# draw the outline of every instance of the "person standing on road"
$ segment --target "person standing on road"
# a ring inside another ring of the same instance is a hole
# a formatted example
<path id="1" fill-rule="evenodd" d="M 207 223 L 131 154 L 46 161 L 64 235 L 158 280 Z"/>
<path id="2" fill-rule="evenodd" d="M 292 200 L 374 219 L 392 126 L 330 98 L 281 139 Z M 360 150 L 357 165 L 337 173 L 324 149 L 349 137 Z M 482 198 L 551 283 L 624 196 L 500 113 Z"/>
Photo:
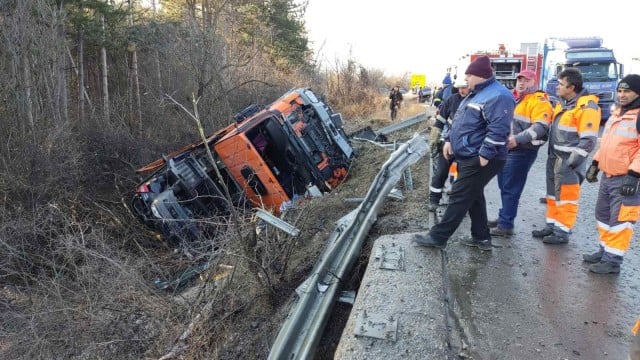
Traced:
<path id="1" fill-rule="evenodd" d="M 513 93 L 516 100 L 516 104 L 513 121 L 511 125 L 511 134 L 508 139 L 508 152 L 505 165 L 497 175 L 498 184 L 501 194 L 502 206 L 497 220 L 489 221 L 492 236 L 511 236 L 514 232 L 514 223 L 517 213 L 520 198 L 526 182 L 529 171 L 536 159 L 539 149 L 546 141 L 548 137 L 549 124 L 551 123 L 553 112 L 552 106 L 546 93 L 537 89 L 535 71 L 527 69 L 519 73 L 516 78 L 516 85 Z"/>
<path id="2" fill-rule="evenodd" d="M 597 175 L 600 170 L 604 173 L 601 178 L 595 212 L 596 224 L 599 235 L 599 248 L 597 252 L 583 255 L 583 260 L 590 264 L 589 271 L 597 273 L 619 273 L 625 252 L 629 249 L 633 233 L 633 227 L 640 217 L 640 193 L 638 189 L 640 181 L 640 75 L 632 74 L 623 78 L 617 86 L 618 108 L 613 111 L 605 126 L 599 147 L 587 172 L 586 178 L 589 183 L 598 181 Z"/>
<path id="3" fill-rule="evenodd" d="M 546 225 L 543 229 L 531 231 L 534 237 L 542 238 L 544 244 L 567 244 L 577 217 L 580 188 L 586 174 L 586 159 L 591 151 L 595 148 L 601 116 L 601 111 L 597 104 L 598 97 L 589 93 L 583 86 L 583 76 L 578 68 L 566 68 L 558 76 L 557 94 L 561 100 L 555 106 L 552 125 L 549 134 L 548 158 L 546 165 L 547 200 Z"/>
<path id="4" fill-rule="evenodd" d="M 402 101 L 403 101 L 403 96 L 401 92 L 400 91 L 398 86 L 394 86 L 396 87 L 393 87 L 389 95 L 390 103 L 390 116 L 392 121 L 395 121 L 397 114 L 397 113 L 400 109 Z"/>
<path id="5" fill-rule="evenodd" d="M 471 219 L 471 238 L 462 242 L 466 245 L 477 247 L 484 251 L 492 249 L 491 238 L 487 224 L 486 202 L 483 189 L 504 165 L 507 152 L 507 141 L 513 116 L 515 104 L 513 97 L 509 90 L 497 81 L 493 73 L 490 60 L 487 56 L 480 56 L 466 68 L 465 76 L 470 92 L 462 101 L 456 113 L 449 133 L 443 147 L 443 155 L 448 159 L 454 156 L 458 165 L 458 177 L 452 186 L 449 203 L 439 223 L 433 226 L 427 234 L 415 236 L 414 241 L 419 245 L 444 249 L 450 236 L 454 233 L 468 212 Z"/>
<path id="6" fill-rule="evenodd" d="M 442 104 L 441 109 L 437 112 L 435 124 L 431 129 L 430 138 L 430 145 L 432 168 L 432 174 L 430 185 L 429 201 L 428 210 L 434 212 L 439 204 L 443 194 L 443 189 L 449 174 L 449 169 L 454 159 L 451 156 L 448 160 L 443 156 L 442 149 L 447 135 L 451 127 L 452 121 L 459 106 L 464 97 L 469 93 L 468 85 L 465 79 L 457 79 L 453 86 L 458 91 L 451 96 Z"/>

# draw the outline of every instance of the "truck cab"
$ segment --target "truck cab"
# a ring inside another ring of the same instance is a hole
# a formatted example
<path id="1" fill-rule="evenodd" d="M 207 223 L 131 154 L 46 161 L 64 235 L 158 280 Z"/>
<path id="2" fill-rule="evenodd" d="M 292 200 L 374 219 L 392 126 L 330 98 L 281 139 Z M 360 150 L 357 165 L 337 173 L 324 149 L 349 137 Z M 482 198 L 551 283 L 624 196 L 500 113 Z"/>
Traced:
<path id="1" fill-rule="evenodd" d="M 268 106 L 251 105 L 235 115 L 233 123 L 209 136 L 206 140 L 188 145 L 138 169 L 138 174 L 149 174 L 136 188 L 131 203 L 131 210 L 140 221 L 165 237 L 178 243 L 208 236 L 216 229 L 209 225 L 220 222 L 204 220 L 229 215 L 231 206 L 242 208 L 260 207 L 277 215 L 291 206 L 296 198 L 308 195 L 316 196 L 330 191 L 346 179 L 349 166 L 354 152 L 342 127 L 342 117 L 321 100 L 309 88 L 298 88 L 289 91 Z M 231 198 L 227 199 L 227 189 Z"/>
<path id="2" fill-rule="evenodd" d="M 558 74 L 567 67 L 577 67 L 583 75 L 583 85 L 590 93 L 598 96 L 602 115 L 602 123 L 608 119 L 611 111 L 617 100 L 617 93 L 616 89 L 618 81 L 624 76 L 624 66 L 617 62 L 612 49 L 602 47 L 602 38 L 571 38 L 549 39 L 545 42 L 544 51 L 544 61 L 542 79 L 542 88 L 552 97 L 556 97 L 556 89 L 558 82 Z"/>

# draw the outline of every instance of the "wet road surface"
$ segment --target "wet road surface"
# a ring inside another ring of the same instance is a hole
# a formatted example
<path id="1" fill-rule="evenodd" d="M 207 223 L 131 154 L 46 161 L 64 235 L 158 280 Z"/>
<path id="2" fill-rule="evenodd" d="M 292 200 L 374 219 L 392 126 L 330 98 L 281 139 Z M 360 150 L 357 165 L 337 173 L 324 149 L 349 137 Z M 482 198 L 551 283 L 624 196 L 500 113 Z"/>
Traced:
<path id="1" fill-rule="evenodd" d="M 452 237 L 445 251 L 415 246 L 411 243 L 412 234 L 397 234 L 381 237 L 376 243 L 401 246 L 405 250 L 404 270 L 390 270 L 377 268 L 374 250 L 335 359 L 387 359 L 400 358 L 434 359 L 626 359 L 632 327 L 640 313 L 640 292 L 638 227 L 620 274 L 603 275 L 590 273 L 581 254 L 594 252 L 598 247 L 594 213 L 598 184 L 583 183 L 577 223 L 568 244 L 548 245 L 531 236 L 531 231 L 544 226 L 545 205 L 538 200 L 545 195 L 544 174 L 547 147 L 543 146 L 531 171 L 520 204 L 514 235 L 508 238 L 494 237 L 494 251 L 486 252 L 460 244 L 459 240 L 469 236 L 470 225 L 467 217 Z M 396 341 L 355 334 L 359 316 L 368 309 L 369 313 L 396 319 Z M 496 218 L 500 206 L 499 192 L 495 178 L 485 189 L 489 219 Z"/>

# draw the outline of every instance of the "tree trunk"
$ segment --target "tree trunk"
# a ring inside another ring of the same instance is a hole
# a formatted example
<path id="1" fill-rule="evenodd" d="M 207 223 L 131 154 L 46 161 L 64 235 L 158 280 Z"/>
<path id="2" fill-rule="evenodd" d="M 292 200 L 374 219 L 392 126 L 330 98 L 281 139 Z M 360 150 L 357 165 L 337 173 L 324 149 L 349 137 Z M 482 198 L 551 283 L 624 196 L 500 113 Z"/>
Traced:
<path id="1" fill-rule="evenodd" d="M 136 44 L 133 42 L 129 42 L 129 48 L 132 53 L 131 85 L 133 86 L 133 96 L 135 100 L 135 114 L 136 115 L 132 114 L 133 119 L 132 123 L 136 126 L 133 128 L 139 135 L 142 131 L 141 98 L 140 93 L 138 71 L 138 65 Z M 129 25 L 133 28 L 133 1 L 129 0 Z"/>
<path id="2" fill-rule="evenodd" d="M 104 120 L 108 122 L 110 118 L 109 96 L 108 81 L 107 53 L 105 47 L 104 42 L 106 42 L 106 34 L 104 15 L 100 15 L 101 17 L 101 23 L 103 34 L 103 43 L 101 47 L 101 54 L 102 66 L 103 74 L 102 72 L 103 102 L 103 112 Z"/>
<path id="3" fill-rule="evenodd" d="M 30 63 L 28 57 L 28 51 L 25 50 L 25 52 L 22 56 L 23 62 L 22 60 L 23 74 L 24 80 L 25 102 L 26 114 L 29 126 L 29 132 L 36 136 L 34 131 L 35 127 L 33 112 L 32 88 L 32 83 L 30 67 Z"/>
<path id="4" fill-rule="evenodd" d="M 81 28 L 78 32 L 78 48 L 77 52 L 78 64 L 78 123 L 84 120 L 85 107 L 84 98 L 84 89 L 85 91 L 84 82 L 84 67 L 83 50 L 84 52 L 83 44 L 84 42 L 83 31 Z M 81 3 L 80 8 L 81 12 L 83 8 Z"/>
<path id="5" fill-rule="evenodd" d="M 154 53 L 156 69 L 156 78 L 158 93 L 161 94 L 163 93 L 162 77 L 159 57 L 159 52 L 156 46 Z M 156 0 L 152 0 L 153 17 L 153 21 L 154 25 L 156 24 L 157 8 L 156 4 Z M 158 26 L 154 27 L 154 32 L 157 31 L 157 27 Z"/>

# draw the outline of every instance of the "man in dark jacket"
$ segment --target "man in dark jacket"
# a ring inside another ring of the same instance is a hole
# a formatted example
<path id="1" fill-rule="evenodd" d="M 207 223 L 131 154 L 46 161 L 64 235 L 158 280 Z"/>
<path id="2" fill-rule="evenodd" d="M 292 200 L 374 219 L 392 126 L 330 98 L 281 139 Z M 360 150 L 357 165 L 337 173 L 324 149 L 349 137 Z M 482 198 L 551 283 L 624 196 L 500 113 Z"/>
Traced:
<path id="1" fill-rule="evenodd" d="M 403 96 L 401 92 L 400 91 L 398 86 L 394 86 L 396 87 L 393 87 L 389 95 L 390 103 L 390 116 L 392 121 L 396 120 L 397 113 L 401 106 L 401 104 L 403 100 Z"/>
<path id="2" fill-rule="evenodd" d="M 453 183 L 448 206 L 439 223 L 432 227 L 426 235 L 417 235 L 414 240 L 419 245 L 444 249 L 450 236 L 454 233 L 468 212 L 471 219 L 471 238 L 462 242 L 466 245 L 476 247 L 484 251 L 492 249 L 491 238 L 488 225 L 484 188 L 504 165 L 507 153 L 507 143 L 514 112 L 515 102 L 510 91 L 495 79 L 489 57 L 483 56 L 473 61 L 465 72 L 465 78 L 471 91 L 462 101 L 455 115 L 450 132 L 443 147 L 443 153 L 447 158 L 454 156 L 458 164 L 458 179 Z"/>

